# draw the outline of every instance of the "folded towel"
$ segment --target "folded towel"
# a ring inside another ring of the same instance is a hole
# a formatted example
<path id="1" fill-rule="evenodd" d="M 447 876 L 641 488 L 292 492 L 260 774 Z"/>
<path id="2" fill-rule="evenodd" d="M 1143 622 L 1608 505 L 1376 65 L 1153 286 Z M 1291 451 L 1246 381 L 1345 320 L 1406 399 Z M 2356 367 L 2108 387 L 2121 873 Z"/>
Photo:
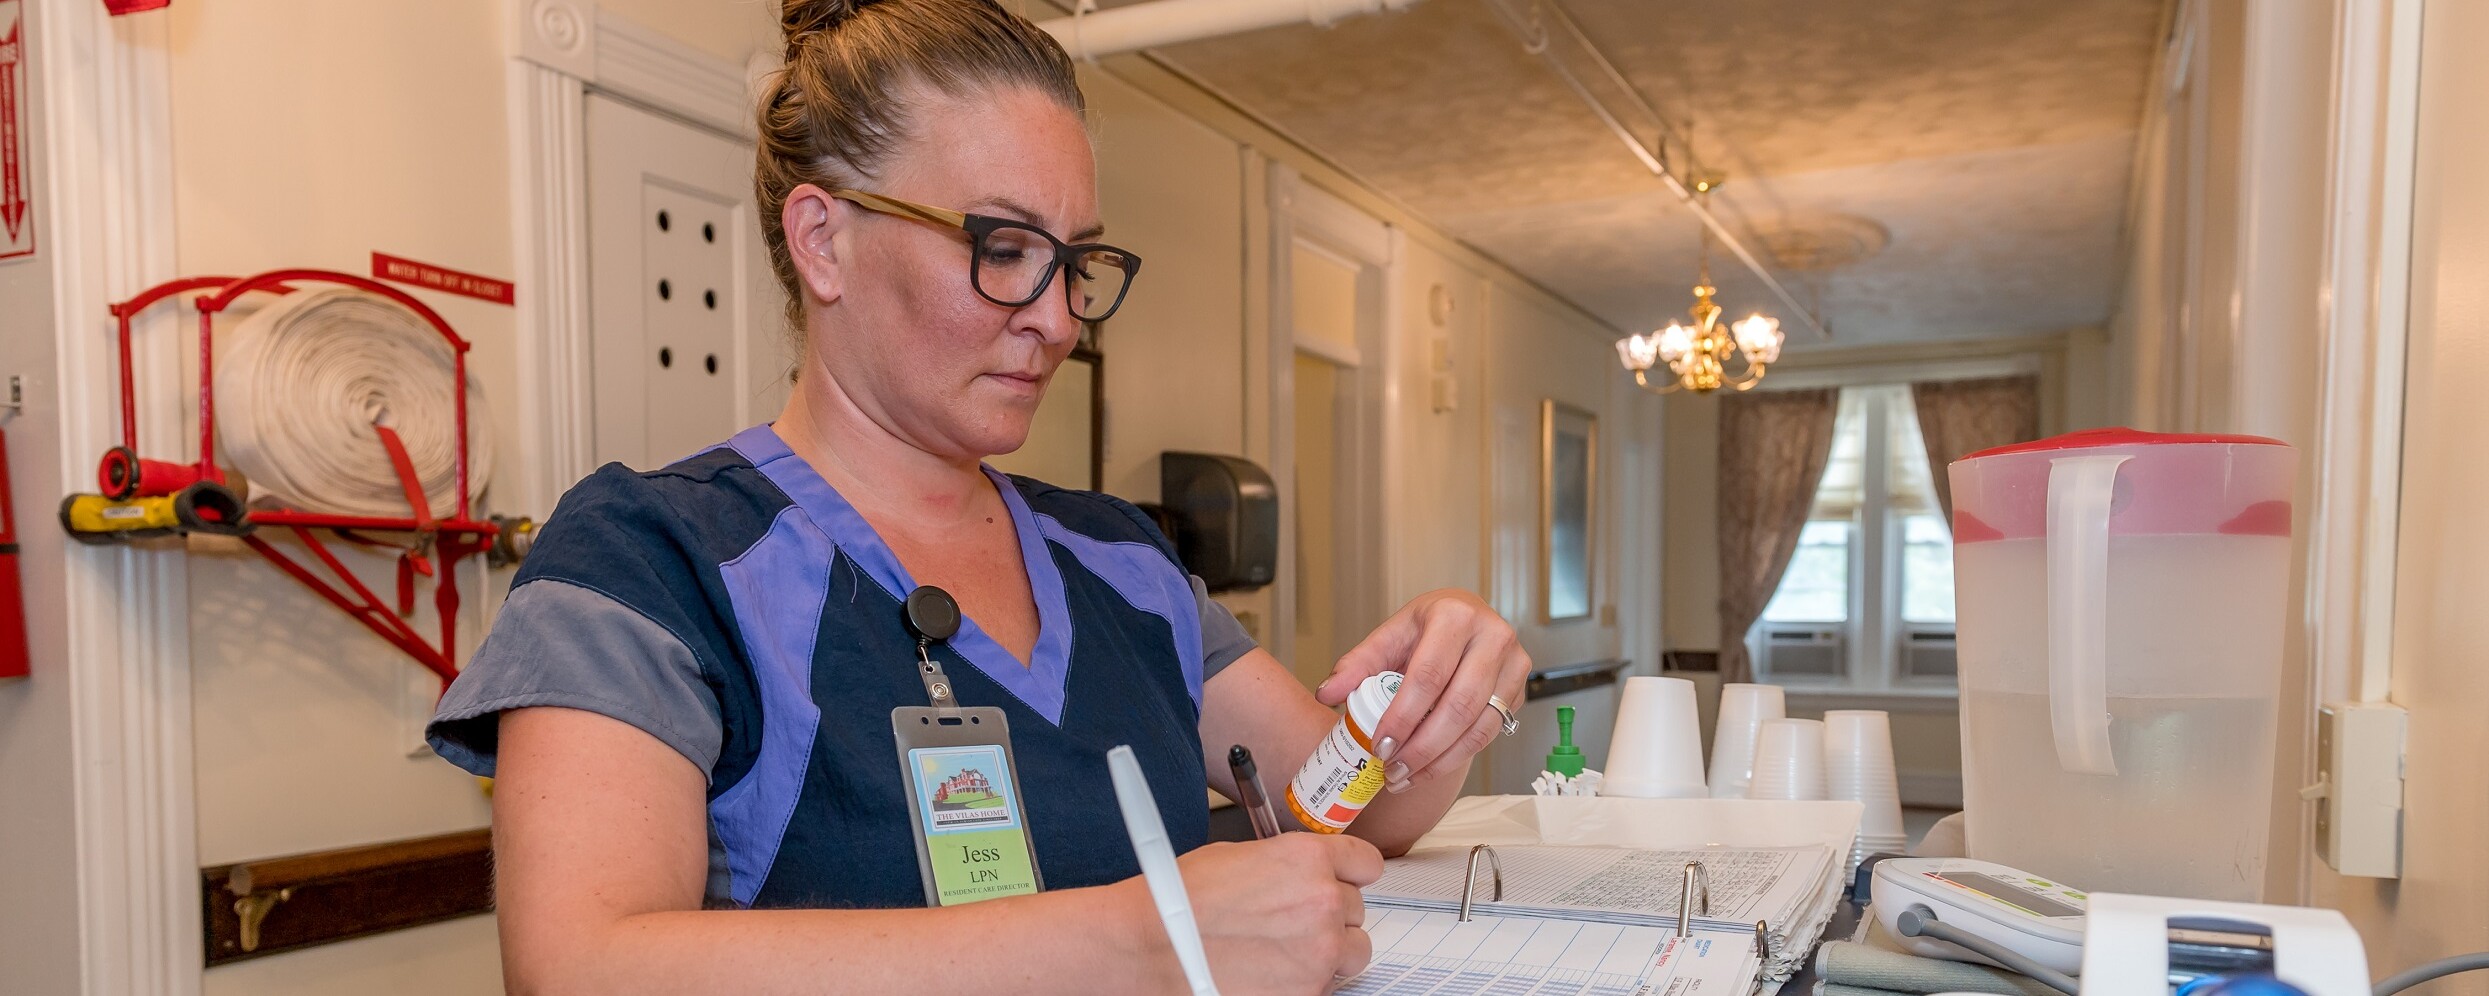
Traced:
<path id="1" fill-rule="evenodd" d="M 1823 944 L 1817 953 L 1817 975 L 1827 983 L 1826 994 L 1832 996 L 1833 987 L 1852 987 L 1918 994 L 1961 992 L 1993 993 L 2002 996 L 2062 996 L 2056 990 L 2026 976 L 1983 965 L 1919 957 L 1862 944 L 1836 941 Z"/>

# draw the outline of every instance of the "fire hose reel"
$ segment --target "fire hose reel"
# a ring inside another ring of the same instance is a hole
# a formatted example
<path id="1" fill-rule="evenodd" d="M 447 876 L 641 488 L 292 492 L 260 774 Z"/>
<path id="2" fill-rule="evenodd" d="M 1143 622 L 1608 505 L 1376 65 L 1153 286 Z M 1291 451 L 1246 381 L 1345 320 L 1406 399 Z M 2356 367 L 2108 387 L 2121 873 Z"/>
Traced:
<path id="1" fill-rule="evenodd" d="M 437 313 L 402 290 L 356 275 L 320 270 L 281 270 L 246 278 L 204 277 L 169 282 L 111 308 L 119 323 L 123 440 L 98 461 L 98 493 L 70 495 L 59 509 L 63 526 L 81 542 L 106 543 L 189 533 L 233 536 L 443 679 L 455 678 L 456 564 L 479 552 L 495 567 L 522 560 L 535 530 L 532 520 L 496 515 L 479 521 L 471 510 L 489 475 L 492 436 L 471 434 L 474 421 L 490 424 L 479 388 L 466 371 L 467 344 Z M 145 458 L 136 435 L 130 324 L 137 315 L 165 300 L 193 294 L 198 320 L 200 435 L 197 460 L 187 463 Z M 398 551 L 396 603 L 384 603 L 333 554 L 325 538 Z M 408 624 L 418 576 L 433 578 L 440 639 L 432 644 Z M 237 323 L 217 350 L 215 319 L 251 293 L 279 298 Z M 325 574 L 266 541 L 270 528 L 290 534 L 313 558 Z M 231 467 L 216 463 L 219 444 Z"/>

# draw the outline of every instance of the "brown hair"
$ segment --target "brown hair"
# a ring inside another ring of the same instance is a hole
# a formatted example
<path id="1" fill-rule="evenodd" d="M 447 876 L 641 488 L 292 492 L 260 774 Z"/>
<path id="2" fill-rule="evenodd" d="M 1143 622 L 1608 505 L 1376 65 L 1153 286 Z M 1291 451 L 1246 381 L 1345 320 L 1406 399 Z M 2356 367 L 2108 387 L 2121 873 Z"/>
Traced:
<path id="1" fill-rule="evenodd" d="M 1086 108 L 1070 58 L 1052 36 L 991 0 L 784 0 L 781 20 L 786 42 L 785 67 L 773 80 L 759 114 L 755 189 L 759 214 L 773 269 L 787 294 L 791 331 L 800 337 L 803 324 L 803 292 L 790 255 L 781 215 L 786 198 L 798 186 L 809 182 L 827 190 L 854 186 L 875 177 L 885 158 L 907 134 L 907 91 L 923 86 L 956 97 L 1005 86 L 1030 87 L 1079 112 Z"/>

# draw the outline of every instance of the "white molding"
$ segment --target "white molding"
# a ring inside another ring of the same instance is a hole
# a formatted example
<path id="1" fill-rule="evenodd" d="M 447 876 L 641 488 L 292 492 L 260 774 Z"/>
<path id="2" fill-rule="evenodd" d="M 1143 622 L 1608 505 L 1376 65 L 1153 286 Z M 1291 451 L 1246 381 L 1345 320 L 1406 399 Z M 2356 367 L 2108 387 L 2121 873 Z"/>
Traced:
<path id="1" fill-rule="evenodd" d="M 761 65 L 737 65 L 600 7 L 594 0 L 503 0 L 515 59 L 570 77 L 591 87 L 731 135 L 748 139 L 754 132 L 752 76 Z"/>
<path id="2" fill-rule="evenodd" d="M 2385 701 L 2389 690 L 2397 532 L 2417 115 L 2421 0 L 2345 0 L 2338 8 L 2324 278 L 2326 282 L 2319 448 L 2311 471 L 2316 481 L 2316 506 L 2311 521 L 2309 614 L 2313 625 L 2314 681 L 2319 700 Z"/>
<path id="3" fill-rule="evenodd" d="M 1355 369 L 1363 365 L 1362 353 L 1355 344 L 1338 343 L 1327 338 L 1309 337 L 1295 340 L 1290 344 L 1296 352 L 1309 355 L 1340 367 Z"/>
<path id="4" fill-rule="evenodd" d="M 742 66 L 714 56 L 582 0 L 503 0 L 512 40 L 507 86 L 511 141 L 514 254 L 520 291 L 518 323 L 521 492 L 519 512 L 547 516 L 565 489 L 594 470 L 587 214 L 585 99 L 590 92 L 607 94 L 740 140 L 753 137 L 752 85 L 773 63 L 761 56 Z"/>
<path id="5" fill-rule="evenodd" d="M 2336 9 L 2323 268 L 2319 422 L 2311 472 L 2314 482 L 2305 613 L 2309 628 L 2311 706 L 2339 700 L 2382 703 L 2390 693 L 2403 429 L 2422 0 L 2341 0 Z M 2308 899 L 2323 863 L 2310 847 L 2301 851 L 2300 900 Z M 2315 767 L 2313 736 L 2299 761 L 2304 771 Z M 2313 812 L 2301 814 L 2303 839 L 2313 839 Z"/>
<path id="6" fill-rule="evenodd" d="M 1288 187 L 1279 203 L 1297 224 L 1296 236 L 1308 238 L 1356 262 L 1379 267 L 1388 266 L 1394 261 L 1396 248 L 1391 225 L 1367 214 L 1336 195 L 1305 181 L 1299 175 Z"/>
<path id="7" fill-rule="evenodd" d="M 598 10 L 593 0 L 506 0 L 517 58 L 580 79 L 593 79 L 597 71 Z"/>
<path id="8" fill-rule="evenodd" d="M 2035 344 L 2034 351 L 2017 355 L 1960 359 L 1877 362 L 1837 367 L 1772 367 L 1755 390 L 1761 391 L 1863 386 L 2042 374 L 2050 345 Z"/>
<path id="9" fill-rule="evenodd" d="M 594 75 L 586 79 L 593 87 L 684 117 L 696 123 L 748 140 L 755 132 L 755 113 L 745 67 L 713 56 L 610 12 L 598 13 L 593 47 Z"/>
<path id="10" fill-rule="evenodd" d="M 1267 334 L 1264 341 L 1267 359 L 1267 469 L 1279 494 L 1293 497 L 1296 486 L 1295 461 L 1293 279 L 1292 255 L 1296 241 L 1296 215 L 1291 206 L 1304 185 L 1299 171 L 1286 163 L 1266 160 L 1266 216 L 1268 220 Z M 1296 616 L 1296 501 L 1280 502 L 1280 540 L 1270 603 L 1271 628 L 1263 645 L 1279 659 L 1294 665 Z"/>
<path id="11" fill-rule="evenodd" d="M 544 64 L 518 60 L 509 67 L 515 253 L 518 302 L 520 447 L 518 512 L 539 517 L 549 515 L 562 492 L 594 469 L 586 209 L 584 83 Z"/>
<path id="12" fill-rule="evenodd" d="M 84 995 L 196 994 L 202 986 L 185 553 L 177 546 L 93 547 L 71 544 L 67 552 L 69 674 L 76 837 L 77 916 Z M 92 459 L 119 436 L 115 364 L 106 306 L 174 275 L 167 27 L 162 15 L 111 18 L 96 3 L 45 4 L 29 18 L 44 95 L 43 197 L 54 283 L 58 383 L 84 387 L 62 392 L 60 438 L 64 479 L 87 479 Z M 178 349 L 143 350 L 134 374 L 142 397 L 181 398 Z M 180 439 L 180 404 L 151 404 L 140 409 L 142 436 L 160 441 Z M 137 329 L 160 343 L 180 330 L 169 309 L 160 309 Z"/>
<path id="13" fill-rule="evenodd" d="M 1374 275 L 1378 282 L 1379 310 L 1371 342 L 1375 361 L 1373 369 L 1359 371 L 1373 393 L 1371 408 L 1378 420 L 1370 434 L 1381 452 L 1369 455 L 1368 465 L 1374 467 L 1375 487 L 1361 517 L 1372 542 L 1373 559 L 1365 576 L 1375 625 L 1420 593 L 1401 584 L 1401 555 L 1407 531 L 1397 510 L 1404 508 L 1409 459 L 1399 377 L 1403 345 L 1400 332 L 1406 319 L 1402 295 L 1407 267 L 1406 232 L 1379 220 L 1385 231 L 1385 259 Z"/>

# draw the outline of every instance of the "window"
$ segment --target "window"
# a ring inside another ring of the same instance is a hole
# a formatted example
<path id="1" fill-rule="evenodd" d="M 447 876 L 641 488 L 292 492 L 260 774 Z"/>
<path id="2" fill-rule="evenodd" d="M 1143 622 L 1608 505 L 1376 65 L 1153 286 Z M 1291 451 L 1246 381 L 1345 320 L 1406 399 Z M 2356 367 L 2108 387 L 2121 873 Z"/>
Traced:
<path id="1" fill-rule="evenodd" d="M 1849 388 L 1842 392 L 1830 460 L 1788 570 L 1749 639 L 1762 679 L 1793 686 L 1847 691 L 1950 694 L 1954 683 L 1952 549 L 1907 384 Z"/>

